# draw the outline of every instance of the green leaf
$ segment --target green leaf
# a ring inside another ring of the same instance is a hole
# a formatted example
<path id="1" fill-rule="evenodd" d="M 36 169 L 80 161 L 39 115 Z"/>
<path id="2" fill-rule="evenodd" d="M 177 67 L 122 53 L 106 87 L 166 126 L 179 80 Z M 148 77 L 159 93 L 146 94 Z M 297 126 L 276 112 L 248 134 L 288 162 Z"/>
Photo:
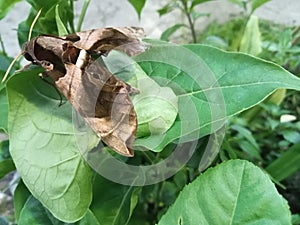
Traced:
<path id="1" fill-rule="evenodd" d="M 75 33 L 74 22 L 74 18 L 72 1 L 58 0 L 51 0 L 47 1 L 39 0 L 27 0 L 31 5 L 32 7 L 27 19 L 19 24 L 18 29 L 18 37 L 20 46 L 22 46 L 24 42 L 26 42 L 28 38 L 29 29 L 38 11 L 42 9 L 41 14 L 37 22 L 34 27 L 32 37 L 36 36 L 40 34 L 51 34 L 58 35 L 59 32 L 56 20 L 56 6 L 59 5 L 58 9 L 60 18 L 62 23 L 69 33 Z"/>
<path id="2" fill-rule="evenodd" d="M 192 2 L 191 9 L 192 9 L 197 5 L 201 4 L 205 2 L 212 1 L 210 0 L 193 0 Z"/>
<path id="3" fill-rule="evenodd" d="M 171 35 L 175 33 L 178 29 L 181 29 L 179 28 L 186 26 L 183 24 L 176 24 L 172 26 L 165 30 L 161 35 L 160 39 L 164 41 L 168 41 Z"/>
<path id="4" fill-rule="evenodd" d="M 8 117 L 8 102 L 7 98 L 6 91 L 7 90 L 3 89 L 1 90 L 0 91 L 0 131 L 1 129 L 4 130 L 7 134 Z"/>
<path id="5" fill-rule="evenodd" d="M 94 194 L 91 209 L 94 214 L 98 220 L 102 225 L 126 225 L 128 222 L 137 203 L 137 197 L 139 193 L 139 189 L 132 186 L 126 186 L 112 182 L 103 178 L 98 175 L 97 174 L 94 181 L 93 192 Z"/>
<path id="6" fill-rule="evenodd" d="M 22 1 L 20 0 L 0 0 L 0 19 L 3 19 L 7 14 L 13 7 L 16 3 Z"/>
<path id="7" fill-rule="evenodd" d="M 266 170 L 275 180 L 280 182 L 281 181 L 296 173 L 296 172 L 300 170 L 300 163 L 299 165 L 300 157 L 300 143 L 294 145 L 273 162 L 269 164 L 269 165 L 266 169 Z"/>
<path id="8" fill-rule="evenodd" d="M 81 29 L 84 19 L 86 15 L 87 10 L 91 0 L 84 0 L 84 1 L 79 17 L 77 26 L 76 31 L 79 31 L 77 32 L 81 31 Z"/>
<path id="9" fill-rule="evenodd" d="M 103 60 L 110 71 L 121 79 L 126 81 L 127 83 L 136 88 L 139 92 L 131 97 L 137 115 L 138 125 L 136 137 L 140 137 L 154 135 L 159 135 L 165 133 L 173 124 L 176 118 L 178 111 L 177 97 L 170 87 L 160 87 L 156 82 L 146 75 L 144 71 L 128 56 L 116 51 L 113 51 L 107 56 Z"/>
<path id="10" fill-rule="evenodd" d="M 280 133 L 283 135 L 284 139 L 294 144 L 299 143 L 300 141 L 300 135 L 299 131 L 297 132 L 298 131 L 294 131 L 292 130 L 288 129 L 286 130 L 282 130 Z"/>
<path id="11" fill-rule="evenodd" d="M 65 26 L 60 17 L 59 12 L 59 5 L 56 5 L 55 12 L 55 16 L 58 32 L 59 36 L 67 35 L 68 33 L 68 32 Z"/>
<path id="12" fill-rule="evenodd" d="M 0 163 L 0 179 L 2 178 L 10 172 L 14 170 L 15 170 L 15 166 L 13 161 L 11 160 L 13 159 L 4 159 L 6 160 L 1 160 Z"/>
<path id="13" fill-rule="evenodd" d="M 252 15 L 247 23 L 245 31 L 241 41 L 240 47 L 240 51 L 246 53 L 256 56 L 257 55 L 262 52 L 262 43 L 260 38 L 261 34 L 260 35 L 259 25 L 258 21 L 259 21 L 258 17 Z"/>
<path id="14" fill-rule="evenodd" d="M 15 213 L 16 221 L 19 221 L 19 218 L 22 210 L 27 200 L 31 195 L 29 191 L 24 184 L 22 180 L 20 180 L 14 192 L 14 209 Z"/>
<path id="15" fill-rule="evenodd" d="M 56 219 L 56 218 L 52 216 L 50 212 L 45 208 L 43 206 L 39 201 L 32 196 L 30 196 L 24 206 L 21 212 L 19 220 L 19 224 L 26 225 L 54 225 L 52 224 L 59 225 L 65 225 L 65 223 Z M 79 225 L 99 225 L 99 223 L 93 214 L 90 210 L 88 210 L 85 216 L 79 221 L 75 223 L 69 223 L 70 225 L 74 224 Z"/>
<path id="16" fill-rule="evenodd" d="M 270 1 L 271 0 L 252 0 L 252 12 L 253 12 L 258 8 L 264 4 Z"/>
<path id="17" fill-rule="evenodd" d="M 66 103 L 59 107 L 59 97 L 54 88 L 39 78 L 38 74 L 42 69 L 37 69 L 19 73 L 13 76 L 7 83 L 7 87 L 9 103 L 9 120 L 8 124 L 10 140 L 10 151 L 17 169 L 25 184 L 33 195 L 36 198 L 58 218 L 63 221 L 69 222 L 73 222 L 82 218 L 88 209 L 91 201 L 91 183 L 92 173 L 89 167 L 85 164 L 79 152 L 73 129 L 71 114 L 72 110 L 69 104 Z"/>
<path id="18" fill-rule="evenodd" d="M 30 196 L 27 200 L 24 206 L 21 211 L 18 223 L 24 225 L 29 225 L 33 224 L 42 225 L 52 225 L 52 223 L 48 215 L 46 210 L 39 201 L 32 196 Z"/>
<path id="19" fill-rule="evenodd" d="M 181 143 L 197 139 L 218 130 L 223 125 L 227 118 L 243 111 L 261 102 L 278 88 L 284 88 L 300 90 L 300 79 L 290 73 L 279 66 L 245 54 L 225 52 L 212 47 L 195 44 L 190 45 L 178 46 L 167 44 L 157 44 L 153 42 L 152 46 L 149 50 L 135 58 L 145 72 L 161 86 L 166 86 L 171 87 L 178 98 L 178 116 L 172 127 L 163 135 L 153 135 L 149 137 L 136 140 L 135 145 L 147 148 L 159 152 L 168 144 L 174 141 Z"/>
<path id="20" fill-rule="evenodd" d="M 208 225 L 212 224 L 216 225 L 237 224 L 258 224 L 262 225 L 277 224 L 291 224 L 291 216 L 288 205 L 285 199 L 279 195 L 274 185 L 266 174 L 260 169 L 249 162 L 240 160 L 231 160 L 208 170 L 187 186 L 185 187 L 176 200 L 159 222 L 158 225 L 173 224 L 197 224 Z"/>
<path id="21" fill-rule="evenodd" d="M 159 16 L 162 16 L 172 11 L 177 7 L 175 3 L 176 2 L 171 2 L 167 4 L 158 10 L 157 11 L 159 14 Z"/>
<path id="22" fill-rule="evenodd" d="M 133 86 L 140 90 L 139 94 L 135 95 L 132 99 L 133 104 L 135 108 L 137 114 L 138 122 L 137 137 L 147 136 L 154 135 L 160 135 L 164 133 L 171 127 L 175 120 L 178 112 L 177 97 L 174 93 L 171 88 L 167 87 L 161 87 L 154 81 L 150 78 L 138 67 L 135 74 L 137 79 L 137 84 Z"/>
<path id="23" fill-rule="evenodd" d="M 9 225 L 9 224 L 8 220 L 4 217 L 0 216 L 0 224 L 3 225 Z"/>
<path id="24" fill-rule="evenodd" d="M 134 8 L 138 15 L 139 19 L 140 19 L 142 10 L 146 2 L 146 0 L 128 0 L 128 1 Z"/>

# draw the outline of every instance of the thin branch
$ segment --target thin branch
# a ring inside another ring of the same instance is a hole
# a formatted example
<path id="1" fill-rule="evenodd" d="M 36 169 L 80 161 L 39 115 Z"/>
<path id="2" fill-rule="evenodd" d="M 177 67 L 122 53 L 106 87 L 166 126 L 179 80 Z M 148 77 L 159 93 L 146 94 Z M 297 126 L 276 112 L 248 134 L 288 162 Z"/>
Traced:
<path id="1" fill-rule="evenodd" d="M 188 8 L 187 1 L 183 0 L 181 0 L 182 3 L 184 8 L 184 12 L 188 20 L 189 26 L 191 31 L 193 43 L 197 43 L 197 39 L 196 35 L 195 26 L 194 22 L 191 16 L 190 10 Z"/>

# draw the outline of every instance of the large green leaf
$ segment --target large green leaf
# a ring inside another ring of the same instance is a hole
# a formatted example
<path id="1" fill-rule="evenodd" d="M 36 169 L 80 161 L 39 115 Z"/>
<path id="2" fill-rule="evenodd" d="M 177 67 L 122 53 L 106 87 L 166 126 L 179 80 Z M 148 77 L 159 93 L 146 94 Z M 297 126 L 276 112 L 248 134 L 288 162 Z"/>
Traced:
<path id="1" fill-rule="evenodd" d="M 300 79 L 290 73 L 279 66 L 269 62 L 241 53 L 228 53 L 212 47 L 195 44 L 190 45 L 178 46 L 167 44 L 157 44 L 154 42 L 149 50 L 137 57 L 136 60 L 147 74 L 162 86 L 170 86 L 178 97 L 178 118 L 165 135 L 153 135 L 147 138 L 140 139 L 136 140 L 135 145 L 140 146 L 156 151 L 160 151 L 168 144 L 180 138 L 180 142 L 190 141 L 211 133 L 219 129 L 224 123 L 228 117 L 239 113 L 259 103 L 272 93 L 279 88 L 286 88 L 300 90 Z"/>
<path id="2" fill-rule="evenodd" d="M 43 207 L 41 203 L 33 197 L 31 195 L 26 202 L 21 212 L 20 217 L 18 221 L 20 225 L 51 225 L 55 224 L 56 225 L 64 225 L 67 224 L 63 222 L 58 220 L 51 215 L 47 209 Z M 99 225 L 98 221 L 97 220 L 91 211 L 87 211 L 86 215 L 79 221 L 75 223 L 69 224 L 70 225 Z"/>
<path id="3" fill-rule="evenodd" d="M 128 222 L 137 203 L 138 196 L 140 188 L 136 188 L 132 186 L 127 186 L 115 183 L 107 180 L 99 176 L 96 176 L 94 181 L 93 192 L 94 193 L 93 200 L 91 207 L 92 212 L 94 213 L 101 225 L 126 225 Z"/>
<path id="4" fill-rule="evenodd" d="M 276 224 L 287 225 L 291 224 L 291 217 L 288 205 L 282 196 L 279 195 L 274 185 L 266 174 L 261 170 L 249 162 L 240 160 L 232 160 L 210 169 L 200 176 L 190 184 L 184 188 L 173 205 L 162 218 L 158 224 L 160 225 L 179 224 L 191 225 L 198 224 L 206 225 L 247 224 L 256 224 L 263 225 Z"/>
<path id="5" fill-rule="evenodd" d="M 58 95 L 54 89 L 38 77 L 39 70 L 18 73 L 8 81 L 7 85 L 9 104 L 9 120 L 8 124 L 10 140 L 10 151 L 17 169 L 26 185 L 33 195 L 60 220 L 71 222 L 81 219 L 86 212 L 90 204 L 92 195 L 91 192 L 92 187 L 91 183 L 92 173 L 90 169 L 84 162 L 78 150 L 72 124 L 70 104 L 66 103 L 59 107 Z"/>

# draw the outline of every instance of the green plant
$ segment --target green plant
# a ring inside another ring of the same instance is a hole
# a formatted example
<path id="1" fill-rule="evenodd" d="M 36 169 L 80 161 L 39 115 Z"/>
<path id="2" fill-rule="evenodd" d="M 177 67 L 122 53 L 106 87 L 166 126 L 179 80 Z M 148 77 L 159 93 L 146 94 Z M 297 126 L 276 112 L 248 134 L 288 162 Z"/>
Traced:
<path id="1" fill-rule="evenodd" d="M 7 161 L 14 162 L 21 177 L 14 195 L 14 200 L 16 221 L 20 224 L 64 224 L 64 222 L 79 224 L 200 224 L 242 224 L 260 221 L 259 224 L 269 224 L 271 220 L 283 224 L 291 224 L 291 215 L 286 201 L 279 195 L 270 179 L 262 170 L 246 160 L 230 160 L 224 163 L 220 162 L 234 158 L 242 158 L 253 161 L 260 159 L 259 145 L 256 141 L 260 133 L 259 120 L 255 124 L 258 128 L 254 135 L 244 127 L 242 122 L 234 122 L 236 115 L 257 105 L 278 88 L 300 90 L 300 80 L 276 64 L 241 53 L 229 53 L 216 48 L 197 44 L 175 45 L 155 40 L 144 40 L 152 45 L 146 52 L 129 61 L 130 67 L 126 64 L 109 63 L 114 62 L 113 54 L 109 54 L 104 60 L 110 70 L 120 71 L 116 75 L 129 82 L 128 73 L 135 78 L 135 73 L 162 87 L 169 87 L 177 97 L 178 114 L 172 126 L 162 135 L 152 135 L 146 132 L 135 140 L 136 150 L 147 149 L 147 151 L 136 151 L 135 157 L 130 159 L 119 156 L 115 156 L 120 162 L 140 168 L 137 174 L 133 174 L 133 179 L 124 180 L 130 171 L 117 169 L 109 154 L 104 153 L 103 158 L 97 158 L 97 152 L 94 148 L 95 135 L 90 133 L 83 136 L 82 140 L 88 143 L 88 158 L 84 158 L 78 147 L 78 135 L 72 121 L 72 108 L 68 102 L 58 108 L 59 97 L 54 89 L 39 78 L 40 68 L 33 68 L 11 75 L 9 80 L 2 86 L 4 105 L 4 110 L 0 111 L 3 120 L 3 130 L 9 134 L 9 150 L 6 142 L 1 142 L 0 168 L 11 168 L 6 171 L 0 170 L 2 176 L 13 170 L 14 166 L 8 167 Z M 31 0 L 33 8 L 26 22 L 21 23 L 18 30 L 19 41 L 21 45 L 26 41 L 31 24 L 38 10 L 43 6 L 42 14 L 34 28 L 33 37 L 39 33 L 62 34 L 75 31 L 73 21 L 73 1 L 54 0 L 46 2 Z M 202 170 L 212 164 L 222 140 L 224 127 L 228 119 L 236 125 L 230 126 L 236 136 L 234 141 L 227 137 L 219 159 L 212 168 L 201 174 Z M 277 181 L 281 181 L 280 177 L 274 175 L 281 162 L 275 161 L 267 170 Z M 180 1 L 188 6 L 190 14 L 195 5 L 205 1 Z M 113 182 L 100 176 L 101 168 L 113 175 Z M 175 151 L 179 151 L 176 160 L 163 164 Z M 136 5 L 135 1 L 130 1 L 140 13 L 144 5 Z M 151 170 L 146 167 L 160 163 L 161 167 Z M 260 120 L 272 125 L 275 121 L 266 121 L 268 114 Z M 289 149 L 292 143 L 290 139 L 285 145 Z M 277 124 L 283 132 L 287 127 Z M 272 161 L 272 154 L 267 152 L 269 160 Z M 149 182 L 149 178 L 160 182 Z M 210 152 L 205 148 L 210 144 Z M 169 172 L 175 176 L 166 176 Z M 91 168 L 91 161 L 95 167 Z M 278 117 L 275 111 L 273 116 Z"/>

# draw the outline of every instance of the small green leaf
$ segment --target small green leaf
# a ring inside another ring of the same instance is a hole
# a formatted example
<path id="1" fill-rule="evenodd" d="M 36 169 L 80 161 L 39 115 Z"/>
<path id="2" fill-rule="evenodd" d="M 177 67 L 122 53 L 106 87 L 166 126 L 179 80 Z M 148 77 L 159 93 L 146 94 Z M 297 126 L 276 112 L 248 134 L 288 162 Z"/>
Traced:
<path id="1" fill-rule="evenodd" d="M 10 172 L 14 170 L 15 170 L 15 166 L 12 159 L 4 159 L 6 160 L 1 160 L 0 163 L 0 179 L 2 178 Z"/>
<path id="2" fill-rule="evenodd" d="M 258 8 L 264 4 L 270 1 L 271 0 L 252 0 L 252 9 L 251 9 L 253 13 L 257 8 Z"/>
<path id="3" fill-rule="evenodd" d="M 262 52 L 262 45 L 260 37 L 261 36 L 259 28 L 258 19 L 259 21 L 258 17 L 252 15 L 247 23 L 245 31 L 241 41 L 240 47 L 240 51 L 246 53 L 256 56 L 257 55 Z"/>
<path id="4" fill-rule="evenodd" d="M 182 27 L 186 26 L 183 24 L 176 24 L 172 26 L 165 30 L 161 35 L 160 39 L 164 41 L 168 41 L 171 35 L 176 32 L 176 31 Z"/>
<path id="5" fill-rule="evenodd" d="M 11 157 L 9 151 L 9 141 L 7 140 L 1 140 L 0 143 L 0 161 L 7 159 L 10 159 Z"/>
<path id="6" fill-rule="evenodd" d="M 59 36 L 67 35 L 68 33 L 68 32 L 65 26 L 60 17 L 59 12 L 59 5 L 56 5 L 55 12 L 55 16 L 58 32 Z"/>
<path id="7" fill-rule="evenodd" d="M 39 201 L 32 196 L 30 196 L 27 200 L 24 206 L 21 211 L 18 223 L 24 225 L 31 225 L 35 224 L 44 225 L 52 225 L 52 223 L 50 219 L 47 214 L 46 210 Z"/>
<path id="8" fill-rule="evenodd" d="M 94 193 L 93 200 L 91 207 L 92 211 L 98 220 L 102 225 L 126 225 L 128 222 L 137 203 L 138 189 L 132 186 L 126 186 L 112 182 L 101 177 L 97 175 L 94 180 L 93 193 Z"/>
<path id="9" fill-rule="evenodd" d="M 287 129 L 288 130 L 282 130 L 280 133 L 283 135 L 284 139 L 294 144 L 296 144 L 300 142 L 300 133 L 299 131 L 295 131 Z"/>
<path id="10" fill-rule="evenodd" d="M 7 83 L 7 87 L 9 103 L 9 122 L 8 122 L 10 141 L 10 151 L 17 169 L 25 184 L 32 194 L 36 198 L 60 220 L 68 222 L 73 222 L 82 218 L 88 209 L 92 198 L 91 189 L 92 170 L 86 165 L 79 152 L 75 136 L 71 117 L 72 113 L 72 109 L 70 105 L 66 103 L 59 107 L 59 97 L 55 90 L 48 84 L 42 81 L 37 75 L 42 69 L 37 69 L 22 72 L 11 77 Z"/>
<path id="11" fill-rule="evenodd" d="M 138 15 L 138 16 L 140 20 L 141 14 L 141 13 L 146 2 L 146 0 L 128 0 L 128 1 L 134 8 Z"/>
<path id="12" fill-rule="evenodd" d="M 61 221 L 60 221 L 51 215 L 51 213 L 45 208 L 43 206 L 39 201 L 32 196 L 30 196 L 26 202 L 21 212 L 19 219 L 19 224 L 26 225 L 54 225 L 52 224 L 59 225 L 64 225 L 67 224 Z M 70 225 L 99 225 L 99 223 L 93 214 L 90 210 L 88 210 L 84 217 L 79 221 L 75 223 L 67 223 Z"/>
<path id="13" fill-rule="evenodd" d="M 14 192 L 14 208 L 16 220 L 19 221 L 19 218 L 22 210 L 27 200 L 31 195 L 29 191 L 24 184 L 22 180 L 20 180 Z"/>
<path id="14" fill-rule="evenodd" d="M 0 90 L 0 130 L 4 130 L 7 134 L 8 118 L 8 102 L 7 98 L 6 91 L 7 90 L 4 89 Z"/>
<path id="15" fill-rule="evenodd" d="M 280 182 L 281 181 L 287 178 L 295 173 L 300 170 L 300 162 L 299 164 L 300 158 L 300 143 L 294 145 L 269 165 L 266 169 L 266 170 L 275 180 Z"/>
<path id="16" fill-rule="evenodd" d="M 249 162 L 240 160 L 231 160 L 208 170 L 187 186 L 183 190 L 178 197 L 175 202 L 161 219 L 157 225 L 182 224 L 222 225 L 231 224 L 259 224 L 263 225 L 276 224 L 282 224 L 291 225 L 291 216 L 288 205 L 285 199 L 279 195 L 274 185 L 266 174 L 260 169 Z"/>
<path id="17" fill-rule="evenodd" d="M 192 9 L 196 6 L 205 2 L 212 1 L 210 0 L 192 0 L 192 4 L 191 7 Z"/>
<path id="18" fill-rule="evenodd" d="M 16 3 L 22 1 L 20 0 L 0 0 L 0 19 L 3 19 Z"/>
<path id="19" fill-rule="evenodd" d="M 172 11 L 176 8 L 176 4 L 172 3 L 169 3 L 167 4 L 158 10 L 157 11 L 159 14 L 159 16 L 162 16 Z"/>

